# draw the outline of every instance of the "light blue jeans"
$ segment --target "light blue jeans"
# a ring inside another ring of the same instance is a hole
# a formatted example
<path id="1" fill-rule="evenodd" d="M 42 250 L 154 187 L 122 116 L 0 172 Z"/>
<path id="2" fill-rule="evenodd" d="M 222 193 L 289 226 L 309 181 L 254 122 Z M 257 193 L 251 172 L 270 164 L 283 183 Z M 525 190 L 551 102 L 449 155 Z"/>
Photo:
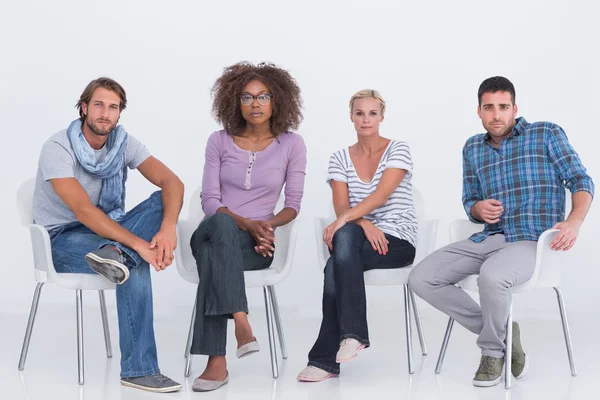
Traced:
<path id="1" fill-rule="evenodd" d="M 153 328 L 153 311 L 151 279 L 149 265 L 133 250 L 119 243 L 103 238 L 78 222 L 73 222 L 54 229 L 50 231 L 53 261 L 56 271 L 60 273 L 86 273 L 95 274 L 84 259 L 86 254 L 108 244 L 114 245 L 123 251 L 126 260 L 125 264 L 130 269 L 130 278 L 124 283 L 116 287 L 116 295 L 120 340 L 121 362 L 121 377 L 126 378 L 151 375 L 159 372 L 156 346 Z M 163 218 L 163 209 L 161 192 L 157 191 L 126 214 L 119 224 L 137 236 L 149 242 L 159 229 Z"/>

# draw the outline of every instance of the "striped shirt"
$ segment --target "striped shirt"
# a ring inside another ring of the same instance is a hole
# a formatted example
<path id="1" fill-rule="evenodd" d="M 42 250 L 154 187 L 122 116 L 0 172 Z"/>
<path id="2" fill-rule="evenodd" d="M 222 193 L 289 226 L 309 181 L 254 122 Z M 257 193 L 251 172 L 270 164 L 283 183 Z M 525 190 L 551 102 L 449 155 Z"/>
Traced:
<path id="1" fill-rule="evenodd" d="M 507 242 L 526 240 L 537 241 L 541 233 L 565 219 L 565 187 L 573 193 L 584 191 L 594 195 L 594 184 L 568 140 L 562 128 L 554 123 L 546 122 L 529 123 L 523 118 L 518 118 L 514 129 L 500 144 L 499 149 L 491 145 L 489 134 L 479 134 L 468 139 L 463 149 L 463 204 L 468 217 L 474 222 L 482 223 L 473 219 L 471 209 L 476 202 L 485 199 L 495 199 L 501 202 L 504 210 L 497 224 L 485 224 L 483 231 L 472 235 L 470 239 L 479 243 L 492 234 L 503 233 Z"/>
<path id="2" fill-rule="evenodd" d="M 417 242 L 417 222 L 415 209 L 413 203 L 411 182 L 413 165 L 408 144 L 403 141 L 391 140 L 382 156 L 373 179 L 369 182 L 363 182 L 358 176 L 351 159 L 348 147 L 333 153 L 329 162 L 327 182 L 331 185 L 331 180 L 347 183 L 348 187 L 350 206 L 353 208 L 375 191 L 385 169 L 392 168 L 402 169 L 408 171 L 398 187 L 392 193 L 385 204 L 364 217 L 370 221 L 383 232 L 407 241 L 416 247 Z"/>

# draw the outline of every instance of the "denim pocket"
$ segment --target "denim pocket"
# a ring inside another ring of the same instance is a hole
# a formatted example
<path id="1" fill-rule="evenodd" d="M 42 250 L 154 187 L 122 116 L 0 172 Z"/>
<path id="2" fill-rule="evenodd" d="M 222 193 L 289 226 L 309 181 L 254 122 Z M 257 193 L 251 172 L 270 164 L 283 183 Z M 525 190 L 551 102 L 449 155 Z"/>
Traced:
<path id="1" fill-rule="evenodd" d="M 64 229 L 65 225 L 63 225 L 58 227 L 57 227 L 50 230 L 48 232 L 50 238 L 51 244 L 54 244 L 54 242 L 56 238 Z"/>

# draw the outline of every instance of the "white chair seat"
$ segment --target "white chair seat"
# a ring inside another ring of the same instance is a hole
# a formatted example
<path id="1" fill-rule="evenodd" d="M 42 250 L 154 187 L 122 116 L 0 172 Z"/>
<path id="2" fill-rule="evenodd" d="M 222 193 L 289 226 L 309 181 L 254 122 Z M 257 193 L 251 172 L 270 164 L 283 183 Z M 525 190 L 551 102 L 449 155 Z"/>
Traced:
<path id="1" fill-rule="evenodd" d="M 364 274 L 365 284 L 368 285 L 383 286 L 388 285 L 402 285 L 408 283 L 408 276 L 413 268 L 412 266 L 408 267 L 389 269 L 375 269 L 367 271 Z"/>
<path id="2" fill-rule="evenodd" d="M 63 273 L 58 273 L 60 280 L 56 282 L 59 286 L 67 289 L 82 290 L 113 290 L 116 288 L 114 284 L 102 276 L 94 274 Z"/>

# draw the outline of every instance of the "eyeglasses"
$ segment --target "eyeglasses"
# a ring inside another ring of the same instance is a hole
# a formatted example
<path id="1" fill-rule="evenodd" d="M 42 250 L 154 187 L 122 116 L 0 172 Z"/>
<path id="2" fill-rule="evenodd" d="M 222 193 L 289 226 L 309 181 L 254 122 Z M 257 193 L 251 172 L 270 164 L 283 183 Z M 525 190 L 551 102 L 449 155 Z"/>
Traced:
<path id="1" fill-rule="evenodd" d="M 266 93 L 262 93 L 257 96 L 254 96 L 248 93 L 243 93 L 245 94 L 240 95 L 240 100 L 242 105 L 247 106 L 251 105 L 254 101 L 256 99 L 260 105 L 266 105 L 270 103 L 272 96 L 271 94 Z"/>

